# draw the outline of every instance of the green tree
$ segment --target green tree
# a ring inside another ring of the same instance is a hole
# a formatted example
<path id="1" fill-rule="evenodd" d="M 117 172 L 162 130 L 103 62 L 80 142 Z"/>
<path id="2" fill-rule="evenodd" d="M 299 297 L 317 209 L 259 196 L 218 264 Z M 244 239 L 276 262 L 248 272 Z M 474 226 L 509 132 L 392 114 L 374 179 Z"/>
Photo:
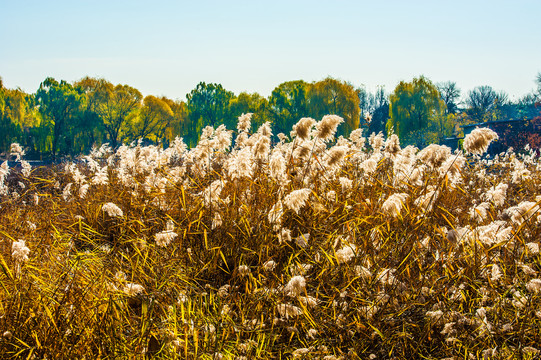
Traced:
<path id="1" fill-rule="evenodd" d="M 51 154 L 54 159 L 59 151 L 63 153 L 73 153 L 74 137 L 72 131 L 76 124 L 79 120 L 84 98 L 72 85 L 63 80 L 59 82 L 49 76 L 45 81 L 41 83 L 36 95 L 36 99 L 39 110 L 45 121 L 43 125 L 49 129 Z"/>
<path id="2" fill-rule="evenodd" d="M 81 136 L 80 142 L 81 144 L 81 152 L 86 152 L 93 146 L 98 146 L 106 141 L 106 131 L 102 120 L 96 110 L 100 100 L 98 92 L 101 85 L 106 82 L 105 80 L 91 77 L 86 77 L 74 83 L 74 86 L 79 89 L 80 92 L 85 94 L 85 104 L 80 124 L 79 132 Z"/>
<path id="3" fill-rule="evenodd" d="M 234 93 L 225 89 L 221 84 L 200 82 L 187 96 L 187 105 L 191 122 L 195 127 L 193 130 L 199 135 L 201 129 L 205 126 L 209 125 L 215 127 L 225 123 L 230 116 L 229 105 L 230 99 L 234 97 Z"/>
<path id="4" fill-rule="evenodd" d="M 20 141 L 22 130 L 18 124 L 23 116 L 25 109 L 22 99 L 22 92 L 10 90 L 3 87 L 2 79 L 0 77 L 0 152 L 4 151 L 8 151 L 11 143 L 14 142 Z"/>
<path id="5" fill-rule="evenodd" d="M 229 105 L 231 117 L 225 124 L 228 129 L 236 129 L 238 116 L 247 113 L 252 113 L 252 129 L 256 129 L 266 121 L 268 117 L 268 100 L 257 93 L 253 93 L 241 92 L 238 96 L 231 98 Z"/>
<path id="6" fill-rule="evenodd" d="M 392 129 L 399 137 L 402 143 L 408 144 L 414 144 L 421 147 L 432 141 L 434 137 L 429 134 L 434 128 L 438 118 L 444 115 L 445 109 L 445 105 L 435 85 L 423 76 L 418 78 L 414 78 L 412 82 L 401 81 L 390 96 L 389 115 L 389 119 L 387 123 L 387 133 Z"/>
<path id="7" fill-rule="evenodd" d="M 273 90 L 269 98 L 267 110 L 272 123 L 275 134 L 282 133 L 288 135 L 293 125 L 303 117 L 309 116 L 307 100 L 307 93 L 310 85 L 302 80 L 290 81 L 282 83 Z"/>
<path id="8" fill-rule="evenodd" d="M 340 115 L 344 120 L 344 125 L 338 130 L 337 135 L 348 135 L 353 130 L 358 128 L 360 124 L 360 101 L 358 93 L 351 84 L 328 77 L 324 80 L 313 83 L 309 88 L 308 99 L 309 108 L 310 112 L 314 118 L 319 119 L 328 114 Z"/>
<path id="9" fill-rule="evenodd" d="M 18 142 L 30 151 L 27 153 L 32 154 L 36 149 L 36 145 L 38 142 L 37 135 L 39 135 L 37 129 L 40 125 L 41 117 L 34 104 L 35 100 L 34 95 L 25 93 L 20 89 L 5 89 L 0 77 L 0 151 L 7 151 L 12 142 Z"/>

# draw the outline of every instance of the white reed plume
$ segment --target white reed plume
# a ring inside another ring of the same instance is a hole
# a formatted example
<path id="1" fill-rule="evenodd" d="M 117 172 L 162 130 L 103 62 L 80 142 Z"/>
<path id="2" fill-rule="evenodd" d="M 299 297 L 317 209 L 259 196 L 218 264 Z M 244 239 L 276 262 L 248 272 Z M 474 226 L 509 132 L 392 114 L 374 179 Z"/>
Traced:
<path id="1" fill-rule="evenodd" d="M 382 206 L 382 212 L 388 216 L 397 217 L 401 214 L 401 211 L 407 198 L 408 198 L 408 194 L 404 193 L 396 193 L 389 196 Z"/>
<path id="2" fill-rule="evenodd" d="M 500 267 L 496 264 L 493 264 L 491 270 L 491 281 L 495 282 L 499 280 L 503 277 L 503 274 Z"/>
<path id="3" fill-rule="evenodd" d="M 300 209 L 304 206 L 309 197 L 311 193 L 311 189 L 305 188 L 304 189 L 294 190 L 284 198 L 284 204 L 290 209 L 294 211 L 298 214 Z"/>
<path id="4" fill-rule="evenodd" d="M 91 181 L 92 185 L 107 185 L 109 181 L 108 176 L 108 165 L 101 167 L 97 164 L 97 170 L 93 177 Z"/>
<path id="5" fill-rule="evenodd" d="M 274 150 L 271 155 L 268 168 L 270 177 L 279 184 L 283 186 L 287 185 L 289 181 L 288 176 L 286 172 L 287 168 L 286 165 L 286 161 L 281 152 Z"/>
<path id="6" fill-rule="evenodd" d="M 482 202 L 481 204 L 473 206 L 470 210 L 469 213 L 470 219 L 476 220 L 477 222 L 481 222 L 487 218 L 487 212 L 490 208 L 490 204 L 487 202 Z"/>
<path id="7" fill-rule="evenodd" d="M 263 268 L 265 272 L 273 272 L 277 265 L 275 261 L 271 260 L 267 260 L 263 265 Z"/>
<path id="8" fill-rule="evenodd" d="M 347 153 L 348 149 L 346 146 L 333 146 L 328 152 L 327 164 L 328 166 L 332 166 L 339 165 L 342 160 Z"/>
<path id="9" fill-rule="evenodd" d="M 292 240 L 291 234 L 291 230 L 289 229 L 282 228 L 278 234 L 277 235 L 279 242 L 279 244 L 281 244 L 285 242 L 288 242 Z"/>
<path id="10" fill-rule="evenodd" d="M 353 186 L 353 180 L 350 179 L 346 177 L 341 177 L 338 179 L 341 186 L 343 192 L 345 192 L 351 190 Z"/>
<path id="11" fill-rule="evenodd" d="M 358 149 L 361 150 L 363 149 L 365 144 L 366 140 L 367 139 L 362 136 L 363 129 L 358 128 L 358 129 L 353 130 L 350 134 L 349 138 L 351 142 L 353 142 Z"/>
<path id="12" fill-rule="evenodd" d="M 115 204 L 111 202 L 109 202 L 102 205 L 102 211 L 107 213 L 110 217 L 121 217 L 124 215 L 122 209 L 121 209 Z"/>
<path id="13" fill-rule="evenodd" d="M 25 155 L 25 151 L 22 148 L 18 143 L 12 143 L 10 147 L 10 154 L 16 156 L 16 161 L 18 161 L 22 158 L 21 157 Z"/>
<path id="14" fill-rule="evenodd" d="M 63 201 L 68 201 L 68 200 L 71 196 L 71 188 L 73 184 L 74 183 L 68 183 L 64 188 L 63 190 L 62 197 L 65 200 Z"/>
<path id="15" fill-rule="evenodd" d="M 23 160 L 21 160 L 21 166 L 22 168 L 21 173 L 24 175 L 22 176 L 28 177 L 30 176 L 32 167 L 27 161 Z"/>
<path id="16" fill-rule="evenodd" d="M 417 154 L 417 158 L 430 167 L 434 169 L 440 166 L 448 159 L 451 154 L 451 149 L 448 147 L 443 145 L 431 144 L 424 148 Z"/>
<path id="17" fill-rule="evenodd" d="M 531 279 L 526 285 L 527 290 L 531 291 L 529 292 L 539 293 L 541 290 L 541 279 Z"/>
<path id="18" fill-rule="evenodd" d="M 214 181 L 206 188 L 205 188 L 201 194 L 203 198 L 203 201 L 206 207 L 211 207 L 209 206 L 218 207 L 220 204 L 220 196 L 223 189 L 226 183 L 219 179 Z"/>
<path id="19" fill-rule="evenodd" d="M 250 130 L 251 124 L 251 118 L 253 114 L 254 113 L 248 113 L 244 114 L 244 112 L 242 115 L 238 117 L 238 119 L 237 128 L 239 132 L 247 132 Z"/>
<path id="20" fill-rule="evenodd" d="M 309 136 L 310 132 L 312 128 L 316 122 L 313 118 L 301 118 L 293 127 L 292 133 L 291 136 L 296 136 L 301 139 L 303 140 L 307 140 Z"/>
<path id="21" fill-rule="evenodd" d="M 341 249 L 340 249 L 335 252 L 337 261 L 340 265 L 342 263 L 346 263 L 352 260 L 355 256 L 356 246 L 353 244 L 348 243 L 343 245 Z"/>
<path id="22" fill-rule="evenodd" d="M 515 206 L 511 207 L 504 211 L 511 218 L 512 222 L 518 225 L 522 224 L 522 222 L 529 219 L 535 215 L 539 215 L 540 207 L 536 202 L 524 201 Z"/>
<path id="23" fill-rule="evenodd" d="M 250 147 L 245 147 L 240 150 L 236 152 L 231 154 L 225 163 L 225 165 L 232 180 L 233 179 L 237 179 L 246 178 L 251 179 L 253 175 L 254 169 L 254 156 Z"/>
<path id="24" fill-rule="evenodd" d="M 156 244 L 161 247 L 165 247 L 169 245 L 178 235 L 178 234 L 174 232 L 174 225 L 173 221 L 169 219 L 167 222 L 166 226 L 166 230 L 158 233 L 156 234 L 155 235 Z"/>
<path id="25" fill-rule="evenodd" d="M 214 136 L 211 141 L 211 145 L 214 150 L 220 152 L 225 152 L 230 148 L 232 140 L 232 131 L 226 129 L 225 125 L 221 124 L 215 131 Z"/>
<path id="26" fill-rule="evenodd" d="M 373 156 L 368 159 L 362 162 L 359 166 L 359 168 L 363 170 L 367 174 L 371 174 L 376 171 L 378 163 L 377 156 Z"/>
<path id="27" fill-rule="evenodd" d="M 268 219 L 270 224 L 281 224 L 282 220 L 282 216 L 284 212 L 283 206 L 281 201 L 279 200 L 278 200 L 269 211 L 268 214 Z"/>
<path id="28" fill-rule="evenodd" d="M 499 138 L 496 132 L 488 128 L 476 128 L 469 134 L 464 138 L 463 146 L 466 152 L 476 155 L 480 155 L 484 154 L 487 150 L 491 142 Z"/>
<path id="29" fill-rule="evenodd" d="M 379 132 L 378 134 L 372 133 L 369 138 L 369 143 L 373 150 L 373 152 L 380 152 L 384 144 L 384 137 L 383 133 Z"/>
<path id="30" fill-rule="evenodd" d="M 7 160 L 6 162 L 5 160 L 0 166 L 0 195 L 6 195 L 8 192 L 8 188 L 6 184 L 5 186 L 5 180 L 7 177 L 10 171 Z"/>
<path id="31" fill-rule="evenodd" d="M 128 283 L 124 286 L 123 291 L 124 293 L 129 296 L 135 296 L 140 294 L 144 292 L 145 290 L 143 286 L 139 284 L 133 283 Z"/>
<path id="32" fill-rule="evenodd" d="M 19 241 L 14 241 L 12 244 L 12 256 L 15 262 L 19 264 L 28 260 L 28 254 L 30 253 L 30 249 L 26 246 L 25 241 L 26 240 L 17 240 Z"/>
<path id="33" fill-rule="evenodd" d="M 239 275 L 243 277 L 249 275 L 251 273 L 250 268 L 246 265 L 239 265 L 237 269 Z"/>
<path id="34" fill-rule="evenodd" d="M 310 236 L 312 236 L 308 233 L 304 233 L 306 234 L 299 235 L 295 240 L 295 242 L 299 247 L 304 248 L 306 248 L 308 245 L 308 241 L 310 240 Z"/>
<path id="35" fill-rule="evenodd" d="M 453 156 L 449 156 L 441 165 L 438 170 L 441 177 L 443 177 L 446 175 L 450 178 L 451 182 L 455 183 L 459 180 L 461 172 L 466 162 L 466 158 L 458 153 L 457 155 Z"/>
<path id="36" fill-rule="evenodd" d="M 416 199 L 415 198 L 414 204 L 424 212 L 430 212 L 432 209 L 439 196 L 439 191 L 432 186 L 429 186 L 426 193 L 420 196 Z"/>
<path id="37" fill-rule="evenodd" d="M 345 121 L 342 117 L 335 115 L 325 115 L 320 122 L 316 123 L 316 131 L 315 136 L 325 141 L 329 141 L 333 139 L 337 129 L 338 125 Z"/>
<path id="38" fill-rule="evenodd" d="M 506 193 L 508 188 L 508 184 L 502 183 L 501 183 L 496 186 L 491 187 L 482 197 L 488 201 L 491 201 L 496 207 L 503 206 L 505 202 L 506 198 Z"/>
<path id="39" fill-rule="evenodd" d="M 265 136 L 258 132 L 251 137 L 248 142 L 253 139 L 253 143 L 252 147 L 255 159 L 259 159 L 266 160 L 270 151 L 270 136 Z M 267 126 L 262 125 L 263 128 Z M 267 125 L 269 128 L 271 127 Z"/>
<path id="40" fill-rule="evenodd" d="M 288 319 L 291 317 L 296 317 L 302 314 L 302 310 L 298 307 L 288 303 L 286 304 L 279 304 L 277 305 L 277 309 L 281 317 Z"/>
<path id="41" fill-rule="evenodd" d="M 400 143 L 398 136 L 396 134 L 392 134 L 385 142 L 384 147 L 384 151 L 389 154 L 391 155 L 395 155 L 396 154 L 401 150 Z"/>
<path id="42" fill-rule="evenodd" d="M 305 292 L 306 285 L 306 281 L 304 277 L 302 275 L 298 275 L 293 277 L 292 277 L 288 283 L 284 288 L 283 290 L 286 295 L 292 297 L 296 297 Z"/>

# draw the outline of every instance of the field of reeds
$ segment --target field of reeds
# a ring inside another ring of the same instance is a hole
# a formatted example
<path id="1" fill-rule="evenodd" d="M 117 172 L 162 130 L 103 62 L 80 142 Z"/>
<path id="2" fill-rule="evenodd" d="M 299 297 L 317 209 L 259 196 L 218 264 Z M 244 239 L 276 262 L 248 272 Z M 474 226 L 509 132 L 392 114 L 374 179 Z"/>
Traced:
<path id="1" fill-rule="evenodd" d="M 132 144 L 113 151 L 105 145 L 77 161 L 54 167 L 32 168 L 22 159 L 18 168 L 0 167 L 0 349 L 1 359 L 434 359 L 534 359 L 541 350 L 541 190 L 541 161 L 530 149 L 516 149 L 489 159 L 482 156 L 497 135 L 488 129 L 477 129 L 465 138 L 463 151 L 452 152 L 445 146 L 431 145 L 424 149 L 400 146 L 397 135 L 363 137 L 359 129 L 346 138 L 334 138 L 342 118 L 326 115 L 320 122 L 303 117 L 289 134 L 273 145 L 270 125 L 250 130 L 250 114 L 240 117 L 237 130 L 205 128 L 197 146 L 189 150 L 179 138 L 168 148 Z M 12 153 L 19 158 L 24 151 L 14 143 Z"/>

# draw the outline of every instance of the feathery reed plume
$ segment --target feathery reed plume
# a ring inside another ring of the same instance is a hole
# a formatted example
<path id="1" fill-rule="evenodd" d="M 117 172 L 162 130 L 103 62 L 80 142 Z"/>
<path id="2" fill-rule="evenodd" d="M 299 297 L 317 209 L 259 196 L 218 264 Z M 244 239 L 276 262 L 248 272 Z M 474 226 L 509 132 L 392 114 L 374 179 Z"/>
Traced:
<path id="1" fill-rule="evenodd" d="M 278 304 L 276 307 L 281 317 L 288 319 L 292 317 L 296 317 L 302 314 L 302 310 L 298 307 L 288 303 L 286 304 Z"/>
<path id="2" fill-rule="evenodd" d="M 363 130 L 364 129 L 359 128 L 354 130 L 350 133 L 349 139 L 352 142 L 360 149 L 364 148 L 365 143 L 366 139 L 362 136 Z"/>
<path id="3" fill-rule="evenodd" d="M 297 275 L 297 276 L 292 277 L 288 283 L 284 288 L 284 293 L 288 296 L 292 297 L 296 297 L 300 295 L 305 292 L 306 282 L 305 278 L 301 275 Z"/>
<path id="4" fill-rule="evenodd" d="M 345 263 L 346 263 L 352 260 L 355 256 L 356 246 L 353 244 L 348 243 L 344 245 L 343 246 L 343 247 L 335 252 L 336 257 L 338 264 Z"/>
<path id="5" fill-rule="evenodd" d="M 120 217 L 124 216 L 122 209 L 121 209 L 115 204 L 111 202 L 109 202 L 102 205 L 102 211 L 106 213 L 111 217 Z"/>
<path id="6" fill-rule="evenodd" d="M 480 155 L 484 154 L 487 150 L 491 142 L 499 138 L 496 132 L 488 128 L 476 128 L 469 134 L 465 136 L 463 144 L 464 149 L 469 153 L 476 155 Z"/>
<path id="7" fill-rule="evenodd" d="M 305 117 L 307 118 L 301 118 L 293 127 L 292 136 L 295 135 L 299 138 L 303 140 L 308 140 L 309 135 L 312 128 L 316 122 L 313 118 Z"/>
<path id="8" fill-rule="evenodd" d="M 409 196 L 408 194 L 404 193 L 396 193 L 389 196 L 382 206 L 382 212 L 388 216 L 396 217 L 400 216 L 404 203 Z"/>
<path id="9" fill-rule="evenodd" d="M 339 164 L 346 154 L 348 150 L 349 149 L 345 146 L 333 146 L 328 152 L 328 157 L 327 162 L 328 166 L 334 166 Z"/>
<path id="10" fill-rule="evenodd" d="M 16 263 L 20 263 L 24 262 L 28 260 L 28 254 L 30 253 L 30 249 L 26 246 L 25 240 L 17 240 L 19 241 L 14 241 L 12 244 L 12 256 L 13 258 Z"/>
<path id="11" fill-rule="evenodd" d="M 173 231 L 174 229 L 174 223 L 170 220 L 168 220 L 166 226 L 166 230 L 163 231 L 156 234 L 155 235 L 156 244 L 161 247 L 165 247 L 169 245 L 178 235 L 178 234 Z"/>
<path id="12" fill-rule="evenodd" d="M 128 283 L 124 286 L 123 291 L 124 293 L 129 296 L 135 296 L 141 294 L 145 291 L 145 289 L 142 285 L 134 283 Z"/>
<path id="13" fill-rule="evenodd" d="M 451 149 L 444 145 L 431 144 L 424 148 L 417 154 L 417 158 L 429 166 L 434 169 L 439 167 L 448 159 L 451 154 Z"/>
<path id="14" fill-rule="evenodd" d="M 335 115 L 325 115 L 320 122 L 316 123 L 316 131 L 315 136 L 319 138 L 324 141 L 329 141 L 333 139 L 337 129 L 338 125 L 344 122 L 343 118 L 339 116 Z"/>
<path id="15" fill-rule="evenodd" d="M 384 151 L 389 154 L 394 155 L 398 153 L 401 150 L 400 143 L 398 136 L 396 134 L 392 134 L 385 142 L 384 147 Z"/>
<path id="16" fill-rule="evenodd" d="M 384 144 L 384 136 L 382 132 L 377 133 L 379 134 L 372 133 L 369 137 L 369 143 L 373 150 L 373 152 L 377 153 L 380 152 Z"/>
<path id="17" fill-rule="evenodd" d="M 251 118 L 253 114 L 254 113 L 248 113 L 244 114 L 244 112 L 242 115 L 238 117 L 238 119 L 237 128 L 239 132 L 249 132 L 251 125 Z"/>
<path id="18" fill-rule="evenodd" d="M 303 189 L 299 189 L 293 191 L 284 198 L 284 204 L 290 209 L 294 211 L 298 214 L 300 209 L 304 206 L 309 197 L 311 193 L 310 189 L 305 188 Z"/>
<path id="19" fill-rule="evenodd" d="M 22 148 L 18 143 L 12 143 L 10 147 L 10 152 L 12 156 L 16 156 L 16 161 L 18 161 L 22 158 L 21 157 L 25 155 L 25 151 Z"/>

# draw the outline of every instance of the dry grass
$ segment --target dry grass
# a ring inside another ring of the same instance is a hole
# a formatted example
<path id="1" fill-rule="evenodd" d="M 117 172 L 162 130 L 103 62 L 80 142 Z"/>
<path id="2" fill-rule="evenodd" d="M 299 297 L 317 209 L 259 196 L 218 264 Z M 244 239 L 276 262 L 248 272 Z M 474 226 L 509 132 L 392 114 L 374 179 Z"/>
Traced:
<path id="1" fill-rule="evenodd" d="M 539 157 L 510 153 L 490 161 L 446 153 L 439 161 L 421 155 L 415 148 L 399 149 L 395 138 L 380 150 L 380 139 L 373 136 L 367 149 L 361 139 L 339 139 L 333 150 L 317 137 L 314 128 L 306 141 L 298 138 L 269 147 L 267 131 L 250 134 L 241 130 L 237 144 L 229 151 L 226 133 L 208 129 L 198 147 L 188 151 L 178 142 L 167 150 L 134 146 L 121 148 L 116 152 L 95 152 L 91 158 L 70 167 L 33 169 L 28 177 L 13 169 L 4 179 L 9 193 L 0 196 L 0 332 L 1 358 L 55 359 L 190 358 L 213 359 L 304 358 L 308 359 L 499 358 L 534 358 L 541 341 L 541 299 L 535 283 L 541 269 L 539 246 L 541 236 L 539 211 L 541 182 Z M 297 211 L 284 203 L 291 191 L 307 188 L 309 196 Z M 13 242 L 25 239 L 29 260 L 19 260 L 13 253 Z M 166 230 L 170 220 L 173 224 L 171 244 L 158 246 L 155 235 Z M 122 209 L 123 216 L 109 216 L 101 207 L 110 201 Z M 508 185 L 503 199 L 487 195 L 497 184 Z M 106 167 L 107 184 L 92 184 L 99 167 Z M 272 156 L 281 153 L 283 169 L 272 168 Z M 287 285 L 294 276 L 302 276 L 305 284 Z M 280 199 L 284 211 L 274 213 L 268 214 Z M 372 172 L 367 159 L 373 159 L 378 167 Z M 393 202 L 386 202 L 392 194 L 402 194 Z"/>

